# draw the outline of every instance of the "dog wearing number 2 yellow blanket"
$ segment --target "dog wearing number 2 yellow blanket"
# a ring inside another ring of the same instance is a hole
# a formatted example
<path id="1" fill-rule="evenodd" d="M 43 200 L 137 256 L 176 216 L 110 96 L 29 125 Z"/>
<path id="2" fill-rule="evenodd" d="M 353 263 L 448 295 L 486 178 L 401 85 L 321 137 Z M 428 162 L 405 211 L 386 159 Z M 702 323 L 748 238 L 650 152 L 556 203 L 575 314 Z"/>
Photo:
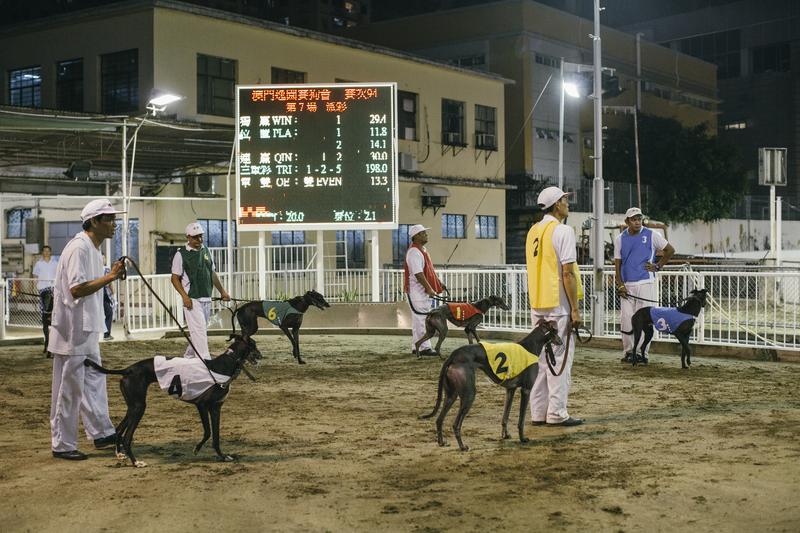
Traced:
<path id="1" fill-rule="evenodd" d="M 461 397 L 461 405 L 453 427 L 455 436 L 462 451 L 470 449 L 463 443 L 461 436 L 461 426 L 472 405 L 476 394 L 475 381 L 475 371 L 480 368 L 494 383 L 506 388 L 506 398 L 502 423 L 502 439 L 510 438 L 507 425 L 510 409 L 516 388 L 521 388 L 520 412 L 518 425 L 520 442 L 527 442 L 524 431 L 526 409 L 529 402 L 530 393 L 538 373 L 538 355 L 548 344 L 561 345 L 562 341 L 559 336 L 556 322 L 541 320 L 530 334 L 517 343 L 492 344 L 483 342 L 462 346 L 454 351 L 444 363 L 440 372 L 436 403 L 432 412 L 420 418 L 432 418 L 437 412 L 442 402 L 443 391 L 446 396 L 442 410 L 436 421 L 437 439 L 440 446 L 445 446 L 442 430 L 445 416 L 457 398 Z"/>

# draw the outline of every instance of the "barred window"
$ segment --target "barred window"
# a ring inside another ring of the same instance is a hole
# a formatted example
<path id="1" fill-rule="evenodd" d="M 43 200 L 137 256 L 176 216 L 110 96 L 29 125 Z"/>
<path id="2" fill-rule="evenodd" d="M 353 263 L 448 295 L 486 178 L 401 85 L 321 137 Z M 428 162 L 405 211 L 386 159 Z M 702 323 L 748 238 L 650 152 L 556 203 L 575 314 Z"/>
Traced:
<path id="1" fill-rule="evenodd" d="M 228 245 L 227 236 L 227 221 L 220 219 L 199 219 L 198 222 L 203 228 L 204 232 L 204 244 L 208 247 L 224 247 Z M 232 221 L 233 246 L 236 246 L 236 222 Z"/>
<path id="2" fill-rule="evenodd" d="M 496 108 L 482 105 L 475 105 L 475 147 L 487 150 L 497 150 L 497 138 L 496 133 L 497 129 L 496 120 Z"/>
<path id="3" fill-rule="evenodd" d="M 466 216 L 459 214 L 442 214 L 442 237 L 447 239 L 452 238 L 465 238 L 465 234 Z"/>
<path id="4" fill-rule="evenodd" d="M 101 89 L 102 111 L 107 114 L 126 113 L 139 110 L 138 57 L 138 49 L 133 49 L 109 54 L 101 55 Z"/>
<path id="5" fill-rule="evenodd" d="M 442 144 L 453 146 L 465 146 L 465 106 L 464 102 L 446 99 L 442 99 Z"/>
<path id="6" fill-rule="evenodd" d="M 219 116 L 233 117 L 235 97 L 234 91 L 236 83 L 236 70 L 237 64 L 236 60 L 197 54 L 197 113 Z"/>
<path id="7" fill-rule="evenodd" d="M 411 239 L 408 234 L 411 226 L 410 224 L 399 224 L 397 229 L 392 231 L 393 261 L 395 265 L 401 265 L 404 263 L 407 250 L 411 243 Z"/>
<path id="8" fill-rule="evenodd" d="M 62 110 L 77 111 L 83 111 L 83 58 L 59 62 L 57 66 L 56 93 L 57 108 Z"/>
<path id="9" fill-rule="evenodd" d="M 344 269 L 346 264 L 347 268 L 365 268 L 366 264 L 365 251 L 365 230 L 353 230 L 343 231 L 336 231 L 336 269 Z"/>
<path id="10" fill-rule="evenodd" d="M 475 219 L 475 230 L 476 238 L 481 239 L 497 239 L 497 216 L 483 215 L 478 215 Z"/>
<path id="11" fill-rule="evenodd" d="M 9 71 L 9 102 L 11 106 L 34 107 L 41 107 L 41 66 L 27 68 Z"/>
<path id="12" fill-rule="evenodd" d="M 287 84 L 306 83 L 306 73 L 304 72 L 276 67 L 271 67 L 271 82 L 274 84 Z"/>
<path id="13" fill-rule="evenodd" d="M 11 209 L 6 212 L 6 221 L 7 233 L 6 237 L 10 239 L 23 239 L 26 235 L 25 220 L 33 217 L 33 210 L 29 208 L 14 208 L 16 209 Z"/>

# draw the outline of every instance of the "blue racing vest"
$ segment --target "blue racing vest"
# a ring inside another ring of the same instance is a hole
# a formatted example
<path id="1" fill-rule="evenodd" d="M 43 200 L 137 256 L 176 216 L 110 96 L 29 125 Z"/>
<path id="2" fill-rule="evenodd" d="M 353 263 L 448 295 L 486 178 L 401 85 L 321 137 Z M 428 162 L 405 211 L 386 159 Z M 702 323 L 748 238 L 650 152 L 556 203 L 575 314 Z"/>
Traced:
<path id="1" fill-rule="evenodd" d="M 644 227 L 635 235 L 630 235 L 627 229 L 621 233 L 621 274 L 623 282 L 633 282 L 654 279 L 654 275 L 646 270 L 645 265 L 648 262 L 653 262 L 655 251 L 652 239 L 652 230 Z"/>
<path id="2" fill-rule="evenodd" d="M 679 311 L 675 308 L 669 307 L 650 307 L 650 316 L 657 331 L 664 333 L 672 333 L 684 322 L 690 319 L 695 319 L 696 317 L 690 314 L 684 313 Z"/>

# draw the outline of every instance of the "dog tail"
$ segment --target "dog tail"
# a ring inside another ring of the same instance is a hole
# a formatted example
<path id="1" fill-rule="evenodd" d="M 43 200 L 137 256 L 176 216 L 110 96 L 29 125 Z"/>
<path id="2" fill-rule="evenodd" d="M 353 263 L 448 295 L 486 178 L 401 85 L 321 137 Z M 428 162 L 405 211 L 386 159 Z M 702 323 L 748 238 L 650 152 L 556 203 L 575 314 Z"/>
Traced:
<path id="1" fill-rule="evenodd" d="M 236 329 L 235 322 L 237 315 L 241 307 L 242 306 L 238 306 L 233 309 L 229 309 L 232 315 L 231 318 L 232 333 L 230 335 L 228 340 L 229 340 L 233 339 L 236 333 Z"/>
<path id="2" fill-rule="evenodd" d="M 629 335 L 633 334 L 633 330 L 629 331 L 620 330 L 622 334 Z"/>
<path id="3" fill-rule="evenodd" d="M 443 363 L 438 382 L 438 386 L 436 402 L 434 407 L 432 411 L 428 414 L 419 416 L 419 419 L 428 419 L 434 416 L 438 411 L 440 407 L 442 398 L 442 392 L 444 387 L 444 383 L 447 370 L 449 367 L 452 359 L 452 355 Z"/>
<path id="4" fill-rule="evenodd" d="M 93 361 L 86 359 L 83 364 L 85 366 L 93 368 L 98 371 L 104 374 L 122 375 L 126 375 L 129 373 L 128 369 L 117 370 L 113 370 L 104 368 Z"/>

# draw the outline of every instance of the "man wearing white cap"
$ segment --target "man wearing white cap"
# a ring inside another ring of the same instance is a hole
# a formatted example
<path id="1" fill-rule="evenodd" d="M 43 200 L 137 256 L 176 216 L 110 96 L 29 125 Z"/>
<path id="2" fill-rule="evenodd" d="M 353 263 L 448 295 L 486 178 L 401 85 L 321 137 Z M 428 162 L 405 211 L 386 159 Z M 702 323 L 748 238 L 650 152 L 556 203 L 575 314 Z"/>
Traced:
<path id="1" fill-rule="evenodd" d="M 526 260 L 529 298 L 532 310 L 531 314 L 534 327 L 540 320 L 555 321 L 560 335 L 564 342 L 559 346 L 554 346 L 555 370 L 560 375 L 554 375 L 543 360 L 544 355 L 540 354 L 538 373 L 531 394 L 530 406 L 533 425 L 574 426 L 584 423 L 581 419 L 571 417 L 566 409 L 571 380 L 571 368 L 574 355 L 573 328 L 580 325 L 581 318 L 578 300 L 583 294 L 578 270 L 575 234 L 571 227 L 563 224 L 569 213 L 569 204 L 567 196 L 560 188 L 552 186 L 542 190 L 536 202 L 545 213 L 541 221 L 532 226 L 526 240 Z"/>
<path id="2" fill-rule="evenodd" d="M 100 245 L 105 239 L 114 238 L 117 214 L 124 212 L 116 210 L 107 198 L 90 201 L 80 213 L 84 228 L 64 248 L 57 266 L 54 287 L 54 300 L 50 332 L 49 350 L 53 355 L 53 375 L 50 420 L 53 457 L 71 460 L 82 460 L 88 457 L 77 449 L 79 414 L 87 435 L 98 449 L 113 445 L 116 439 L 115 429 L 109 417 L 105 375 L 82 364 L 87 358 L 102 365 L 99 346 L 100 337 L 105 330 L 102 289 L 124 273 L 123 261 L 114 262 L 109 273 L 104 274 Z"/>
<path id="3" fill-rule="evenodd" d="M 431 309 L 431 297 L 442 292 L 445 288 L 435 273 L 432 262 L 424 246 L 428 241 L 427 228 L 420 224 L 414 224 L 409 229 L 409 236 L 413 242 L 407 251 L 404 268 L 404 290 L 408 295 L 411 310 L 412 330 L 412 353 L 416 353 L 416 341 L 425 335 L 425 313 Z M 438 355 L 432 348 L 429 339 L 420 345 L 418 356 L 433 356 Z"/>
<path id="4" fill-rule="evenodd" d="M 656 300 L 655 272 L 659 271 L 671 258 L 675 250 L 661 234 L 643 226 L 643 213 L 637 206 L 627 210 L 625 220 L 627 228 L 614 239 L 614 258 L 617 290 L 620 295 L 620 308 L 621 330 L 631 332 L 631 317 L 640 308 L 652 305 Z M 633 349 L 633 336 L 622 333 L 624 362 L 630 362 L 629 354 Z M 655 263 L 656 251 L 663 250 L 663 256 Z M 647 364 L 647 353 L 643 362 Z"/>
<path id="5" fill-rule="evenodd" d="M 222 285 L 215 271 L 210 252 L 203 244 L 204 228 L 197 222 L 191 222 L 186 228 L 187 244 L 179 249 L 173 257 L 171 283 L 182 298 L 185 318 L 192 343 L 186 348 L 184 357 L 190 358 L 198 356 L 204 359 L 211 359 L 208 347 L 207 332 L 207 325 L 211 309 L 212 286 L 216 287 L 224 301 L 229 301 L 230 297 Z M 192 345 L 201 353 L 196 353 Z"/>

